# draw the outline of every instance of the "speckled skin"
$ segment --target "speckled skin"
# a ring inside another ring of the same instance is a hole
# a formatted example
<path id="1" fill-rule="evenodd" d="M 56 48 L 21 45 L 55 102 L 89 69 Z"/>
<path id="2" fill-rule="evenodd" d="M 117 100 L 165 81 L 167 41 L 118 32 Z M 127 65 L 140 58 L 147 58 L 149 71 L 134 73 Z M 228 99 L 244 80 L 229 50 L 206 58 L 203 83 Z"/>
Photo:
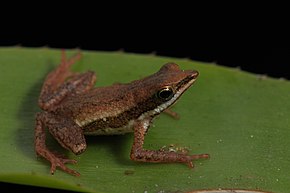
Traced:
<path id="1" fill-rule="evenodd" d="M 173 104 L 183 93 L 186 89 L 192 85 L 198 75 L 196 71 L 188 70 L 186 71 L 180 70 L 177 64 L 171 63 L 166 64 L 156 73 L 143 79 L 134 81 L 127 84 L 117 84 L 107 87 L 93 88 L 96 80 L 95 74 L 90 71 L 81 74 L 73 73 L 68 69 L 74 62 L 80 58 L 80 53 L 73 57 L 67 60 L 63 51 L 61 64 L 46 77 L 39 99 L 39 105 L 44 111 L 37 114 L 36 118 L 35 139 L 35 147 L 36 153 L 51 162 L 51 171 L 52 175 L 58 167 L 70 174 L 79 176 L 79 173 L 66 167 L 65 163 L 76 163 L 76 161 L 62 158 L 49 150 L 45 144 L 45 128 L 48 128 L 49 131 L 63 147 L 70 150 L 76 154 L 82 153 L 86 148 L 85 134 L 109 135 L 114 134 L 121 134 L 129 132 L 134 132 L 134 142 L 132 147 L 131 156 L 132 160 L 147 162 L 177 162 L 188 163 L 190 167 L 193 167 L 192 160 L 203 158 L 208 158 L 208 154 L 194 155 L 188 155 L 171 152 L 148 150 L 143 149 L 144 138 L 153 118 Z M 166 87 L 172 91 L 172 95 L 165 99 L 156 94 Z M 170 115 L 177 115 L 171 112 Z"/>

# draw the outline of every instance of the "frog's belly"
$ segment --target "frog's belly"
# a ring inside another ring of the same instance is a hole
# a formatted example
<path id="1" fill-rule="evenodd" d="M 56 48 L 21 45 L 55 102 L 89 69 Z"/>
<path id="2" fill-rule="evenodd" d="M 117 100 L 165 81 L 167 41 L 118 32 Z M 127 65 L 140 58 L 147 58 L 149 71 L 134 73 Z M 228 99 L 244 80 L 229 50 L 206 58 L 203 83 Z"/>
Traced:
<path id="1" fill-rule="evenodd" d="M 86 132 L 85 130 L 84 134 L 87 135 L 119 135 L 133 132 L 133 128 L 131 127 L 123 127 L 121 128 L 107 128 L 97 129 L 93 131 L 88 131 Z"/>

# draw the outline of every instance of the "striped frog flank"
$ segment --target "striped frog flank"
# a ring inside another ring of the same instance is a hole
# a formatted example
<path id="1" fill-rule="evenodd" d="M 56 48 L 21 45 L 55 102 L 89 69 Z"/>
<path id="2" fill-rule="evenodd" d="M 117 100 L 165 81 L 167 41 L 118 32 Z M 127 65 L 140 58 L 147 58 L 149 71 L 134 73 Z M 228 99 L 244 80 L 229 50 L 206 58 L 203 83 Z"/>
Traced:
<path id="1" fill-rule="evenodd" d="M 62 146 L 76 154 L 80 154 L 85 151 L 87 145 L 84 135 L 109 135 L 124 134 L 130 132 L 134 132 L 134 140 L 130 156 L 132 160 L 144 162 L 178 162 L 185 163 L 193 167 L 192 161 L 201 158 L 208 158 L 208 154 L 194 155 L 179 154 L 174 152 L 168 152 L 157 150 L 147 150 L 143 149 L 144 139 L 147 131 L 155 117 L 164 111 L 174 115 L 168 108 L 177 101 L 182 94 L 194 83 L 199 73 L 193 70 L 181 70 L 177 64 L 172 63 L 168 63 L 162 66 L 159 71 L 142 79 L 133 81 L 125 84 L 115 84 L 111 86 L 94 88 L 96 77 L 94 72 L 89 71 L 85 73 L 75 74 L 71 73 L 70 67 L 74 62 L 80 58 L 80 53 L 67 60 L 64 51 L 62 57 L 62 61 L 56 69 L 47 75 L 46 79 L 43 85 L 39 99 L 39 105 L 44 112 L 37 113 L 35 133 L 35 149 L 37 154 L 48 160 L 51 164 L 51 168 L 50 172 L 53 174 L 57 167 L 68 173 L 77 176 L 81 175 L 78 172 L 70 169 L 64 164 L 69 163 L 76 163 L 76 160 L 64 159 L 51 152 L 45 145 L 45 129 L 47 128 L 53 136 Z"/>

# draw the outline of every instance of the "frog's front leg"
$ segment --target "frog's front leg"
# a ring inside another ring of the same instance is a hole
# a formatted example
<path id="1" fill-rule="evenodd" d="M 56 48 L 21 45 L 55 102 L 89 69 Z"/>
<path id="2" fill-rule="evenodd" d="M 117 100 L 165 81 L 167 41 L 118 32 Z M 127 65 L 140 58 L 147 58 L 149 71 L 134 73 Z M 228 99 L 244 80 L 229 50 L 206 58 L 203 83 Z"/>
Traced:
<path id="1" fill-rule="evenodd" d="M 180 118 L 179 114 L 174 111 L 170 109 L 166 109 L 162 112 L 168 115 L 173 118 L 178 120 Z"/>
<path id="2" fill-rule="evenodd" d="M 148 119 L 137 121 L 134 126 L 134 140 L 131 152 L 131 156 L 130 156 L 132 160 L 144 162 L 174 162 L 187 163 L 192 169 L 193 165 L 192 161 L 195 160 L 202 158 L 209 158 L 209 154 L 190 155 L 173 152 L 168 152 L 160 150 L 147 150 L 143 149 L 144 139 L 144 138 L 149 127 L 150 126 L 151 118 L 148 118 Z"/>
<path id="3" fill-rule="evenodd" d="M 38 102 L 40 107 L 44 110 L 50 110 L 55 107 L 64 99 L 69 96 L 73 96 L 73 95 L 85 92 L 91 89 L 94 85 L 96 81 L 96 77 L 94 72 L 89 71 L 85 73 L 77 74 L 79 73 L 74 73 L 70 71 L 70 66 L 74 64 L 78 60 L 80 59 L 81 55 L 80 53 L 74 56 L 69 59 L 67 59 L 64 51 L 63 50 L 61 62 L 55 70 L 48 74 L 42 87 L 41 93 Z"/>
<path id="4" fill-rule="evenodd" d="M 51 169 L 50 171 L 53 175 L 57 167 L 60 167 L 64 171 L 68 173 L 77 176 L 81 175 L 79 173 L 66 167 L 65 164 L 70 163 L 76 164 L 76 160 L 72 160 L 63 158 L 63 157 L 51 152 L 46 146 L 45 142 L 46 140 L 45 128 L 47 127 L 50 132 L 64 148 L 71 150 L 73 153 L 78 154 L 82 153 L 86 148 L 86 142 L 83 133 L 82 129 L 72 121 L 69 119 L 61 119 L 56 117 L 52 114 L 46 112 L 42 112 L 37 114 L 36 120 L 35 137 L 35 150 L 37 154 L 43 157 L 48 160 L 51 164 Z"/>

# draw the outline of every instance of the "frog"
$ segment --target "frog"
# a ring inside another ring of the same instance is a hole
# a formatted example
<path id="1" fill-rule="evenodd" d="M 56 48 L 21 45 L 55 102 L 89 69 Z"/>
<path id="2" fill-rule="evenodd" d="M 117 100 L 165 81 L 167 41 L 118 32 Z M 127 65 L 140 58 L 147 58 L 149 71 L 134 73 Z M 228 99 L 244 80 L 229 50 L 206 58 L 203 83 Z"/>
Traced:
<path id="1" fill-rule="evenodd" d="M 146 135 L 155 118 L 164 112 L 176 117 L 178 114 L 168 108 L 178 101 L 181 96 L 197 79 L 199 72 L 195 70 L 181 70 L 178 64 L 170 62 L 163 65 L 156 73 L 128 83 L 117 83 L 109 86 L 95 87 L 96 79 L 96 74 L 92 71 L 83 72 L 83 73 L 74 72 L 70 69 L 72 65 L 82 57 L 81 51 L 67 59 L 66 51 L 62 51 L 60 64 L 51 72 L 46 77 L 41 89 L 38 104 L 42 111 L 37 113 L 34 133 L 35 139 L 34 145 L 36 154 L 50 162 L 50 173 L 53 175 L 58 168 L 69 174 L 76 176 L 80 176 L 79 172 L 69 168 L 66 164 L 77 164 L 76 160 L 67 158 L 49 149 L 46 144 L 46 130 L 48 130 L 52 137 L 64 148 L 72 152 L 76 155 L 79 155 L 85 151 L 87 146 L 85 135 L 116 135 L 129 133 L 133 133 L 133 143 L 130 154 L 130 159 L 134 161 L 158 163 L 184 163 L 193 168 L 193 161 L 204 158 L 209 158 L 209 154 L 202 154 L 190 155 L 186 153 L 171 152 L 162 150 L 150 150 L 143 147 Z"/>

